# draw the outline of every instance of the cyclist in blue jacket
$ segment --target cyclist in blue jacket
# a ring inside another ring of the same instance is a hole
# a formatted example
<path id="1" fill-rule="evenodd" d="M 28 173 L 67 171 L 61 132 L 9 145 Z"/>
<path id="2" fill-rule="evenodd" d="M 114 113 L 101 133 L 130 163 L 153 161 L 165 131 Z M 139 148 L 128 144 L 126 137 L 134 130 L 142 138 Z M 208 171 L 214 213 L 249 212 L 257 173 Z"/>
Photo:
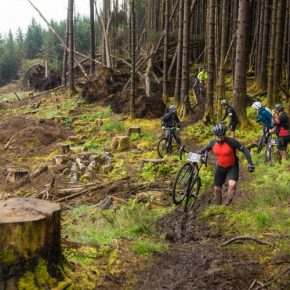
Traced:
<path id="1" fill-rule="evenodd" d="M 272 114 L 271 110 L 264 106 L 259 102 L 258 101 L 253 103 L 252 108 L 253 108 L 257 111 L 258 115 L 258 117 L 256 120 L 257 123 L 262 123 L 263 129 L 263 133 L 264 141 L 266 144 L 269 136 L 269 130 L 273 127 L 272 120 Z"/>

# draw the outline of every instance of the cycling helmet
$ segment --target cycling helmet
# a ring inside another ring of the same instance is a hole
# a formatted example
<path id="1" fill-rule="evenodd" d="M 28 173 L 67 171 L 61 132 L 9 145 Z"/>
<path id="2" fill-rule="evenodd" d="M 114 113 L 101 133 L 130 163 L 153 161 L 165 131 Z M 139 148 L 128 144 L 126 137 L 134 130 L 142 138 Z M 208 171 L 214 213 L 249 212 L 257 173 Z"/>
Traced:
<path id="1" fill-rule="evenodd" d="M 222 107 L 223 106 L 227 106 L 228 103 L 226 99 L 222 99 L 221 102 Z"/>
<path id="2" fill-rule="evenodd" d="M 169 108 L 170 111 L 176 110 L 176 106 L 174 105 L 170 105 Z"/>
<path id="3" fill-rule="evenodd" d="M 225 125 L 221 124 L 218 124 L 213 126 L 213 131 L 214 135 L 221 137 L 225 135 L 227 130 L 227 127 Z"/>
<path id="4" fill-rule="evenodd" d="M 263 105 L 259 102 L 257 101 L 252 104 L 252 108 L 257 109 L 255 110 L 259 110 L 262 106 Z"/>
<path id="5" fill-rule="evenodd" d="M 284 110 L 284 106 L 281 104 L 276 104 L 275 107 L 275 111 L 279 112 Z"/>

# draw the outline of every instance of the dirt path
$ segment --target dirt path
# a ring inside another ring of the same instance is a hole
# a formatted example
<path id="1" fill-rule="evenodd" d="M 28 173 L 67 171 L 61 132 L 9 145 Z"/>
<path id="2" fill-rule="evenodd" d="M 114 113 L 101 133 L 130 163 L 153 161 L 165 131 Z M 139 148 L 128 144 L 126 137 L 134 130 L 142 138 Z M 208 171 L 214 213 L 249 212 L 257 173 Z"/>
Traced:
<path id="1" fill-rule="evenodd" d="M 220 229 L 211 226 L 203 220 L 191 213 L 186 214 L 181 211 L 175 211 L 177 212 L 162 222 L 162 226 L 166 228 L 166 238 L 171 241 L 172 246 L 169 252 L 161 258 L 159 262 L 152 267 L 149 272 L 144 275 L 133 289 L 200 289 L 198 290 L 207 289 L 248 289 L 254 280 L 262 276 L 266 266 L 259 264 L 257 257 L 250 256 L 245 250 L 238 247 L 232 246 L 221 248 L 222 236 Z M 271 287 L 268 289 L 289 289 L 289 284 L 284 279 L 278 287 Z"/>

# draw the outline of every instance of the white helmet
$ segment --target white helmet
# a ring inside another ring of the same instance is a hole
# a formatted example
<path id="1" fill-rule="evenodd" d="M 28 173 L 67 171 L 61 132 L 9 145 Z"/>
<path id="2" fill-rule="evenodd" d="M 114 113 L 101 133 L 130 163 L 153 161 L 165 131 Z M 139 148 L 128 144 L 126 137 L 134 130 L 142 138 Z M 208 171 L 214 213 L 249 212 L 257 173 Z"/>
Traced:
<path id="1" fill-rule="evenodd" d="M 258 102 L 254 102 L 252 105 L 252 109 L 253 108 L 257 110 L 259 110 L 262 106 L 262 104 L 261 103 L 257 101 Z"/>

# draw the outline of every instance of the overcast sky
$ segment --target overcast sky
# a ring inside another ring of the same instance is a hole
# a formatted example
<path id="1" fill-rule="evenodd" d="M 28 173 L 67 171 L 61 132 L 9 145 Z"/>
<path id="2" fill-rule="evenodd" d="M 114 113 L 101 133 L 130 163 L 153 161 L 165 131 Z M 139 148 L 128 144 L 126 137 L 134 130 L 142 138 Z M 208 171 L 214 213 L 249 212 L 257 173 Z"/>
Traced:
<path id="1" fill-rule="evenodd" d="M 31 6 L 27 0 L 1 0 L 0 17 L 0 34 L 3 36 L 7 35 L 11 28 L 12 33 L 15 33 L 19 26 L 25 33 L 27 27 L 31 22 L 32 18 L 35 18 L 37 22 L 46 28 L 46 24 L 39 16 L 36 10 Z M 30 0 L 42 13 L 48 20 L 54 19 L 55 20 L 61 20 L 66 19 L 67 11 L 66 12 L 68 0 Z M 89 16 L 89 0 L 75 0 L 75 11 L 80 13 L 80 15 L 84 15 Z"/>

